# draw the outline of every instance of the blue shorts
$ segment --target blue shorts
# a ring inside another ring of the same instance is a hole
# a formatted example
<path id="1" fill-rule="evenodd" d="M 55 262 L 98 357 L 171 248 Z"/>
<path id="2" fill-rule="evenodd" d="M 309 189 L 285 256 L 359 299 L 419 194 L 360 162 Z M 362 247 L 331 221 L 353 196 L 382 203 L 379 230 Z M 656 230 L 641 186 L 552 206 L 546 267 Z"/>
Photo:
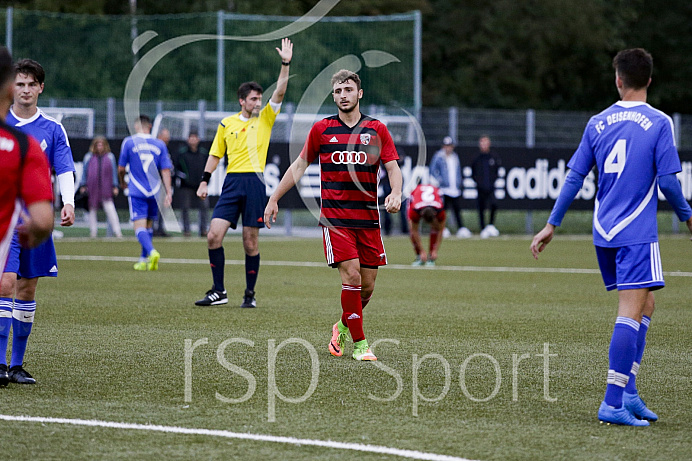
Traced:
<path id="1" fill-rule="evenodd" d="M 22 248 L 19 243 L 17 234 L 15 231 L 10 247 L 7 261 L 4 272 L 16 273 L 19 277 L 29 279 L 39 277 L 57 277 L 58 273 L 56 253 L 52 237 L 37 247 L 32 249 Z"/>
<path id="2" fill-rule="evenodd" d="M 261 228 L 265 227 L 263 219 L 265 207 L 267 202 L 266 187 L 261 173 L 228 173 L 225 179 L 221 194 L 213 212 L 212 219 L 219 218 L 230 222 L 233 229 L 237 227 L 239 217 L 242 212 L 242 222 L 244 227 L 254 227 Z"/>
<path id="3" fill-rule="evenodd" d="M 144 219 L 155 220 L 158 216 L 158 205 L 155 197 L 144 198 L 136 197 L 128 197 L 131 219 L 133 221 Z"/>
<path id="4" fill-rule="evenodd" d="M 664 282 L 658 241 L 650 243 L 614 248 L 596 246 L 596 254 L 604 283 L 608 291 L 615 289 L 621 290 L 645 288 L 656 290 L 664 287 Z"/>

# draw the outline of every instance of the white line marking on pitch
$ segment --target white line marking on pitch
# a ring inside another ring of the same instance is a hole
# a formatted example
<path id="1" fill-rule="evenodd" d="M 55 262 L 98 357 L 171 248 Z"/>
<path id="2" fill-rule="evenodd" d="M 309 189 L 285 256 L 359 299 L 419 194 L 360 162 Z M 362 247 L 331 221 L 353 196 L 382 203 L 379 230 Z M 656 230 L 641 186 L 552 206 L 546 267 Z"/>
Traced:
<path id="1" fill-rule="evenodd" d="M 401 270 L 423 270 L 446 271 L 477 272 L 504 272 L 527 273 L 552 273 L 575 274 L 600 274 L 599 269 L 561 268 L 529 267 L 462 266 L 448 266 L 443 265 L 432 267 L 416 267 L 408 265 L 394 264 L 388 264 L 386 268 Z M 93 261 L 132 262 L 136 262 L 140 259 L 134 257 L 86 255 L 59 255 L 58 260 Z M 327 267 L 326 263 L 302 261 L 268 261 L 262 260 L 261 265 L 272 266 L 313 267 Z M 208 265 L 210 261 L 202 259 L 188 259 L 162 258 L 161 263 L 182 264 L 201 264 Z M 692 272 L 670 271 L 664 271 L 664 275 L 674 277 L 692 277 Z M 226 260 L 226 265 L 245 265 L 245 260 Z"/>
<path id="2" fill-rule="evenodd" d="M 23 422 L 48 423 L 107 428 L 158 432 L 167 433 L 200 435 L 257 441 L 281 443 L 300 446 L 305 445 L 336 449 L 349 450 L 404 457 L 412 459 L 436 461 L 470 461 L 468 459 L 419 451 L 393 448 L 382 446 L 319 440 L 245 433 L 240 433 L 223 430 L 216 430 L 156 425 L 151 425 L 91 420 L 4 415 L 0 415 L 0 420 Z"/>

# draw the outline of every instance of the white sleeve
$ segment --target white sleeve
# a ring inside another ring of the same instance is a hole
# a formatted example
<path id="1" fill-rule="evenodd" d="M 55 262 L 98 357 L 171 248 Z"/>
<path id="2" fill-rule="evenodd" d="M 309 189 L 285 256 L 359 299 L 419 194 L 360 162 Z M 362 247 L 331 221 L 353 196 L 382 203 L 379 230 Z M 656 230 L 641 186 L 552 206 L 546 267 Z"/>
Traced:
<path id="1" fill-rule="evenodd" d="M 278 114 L 282 105 L 282 103 L 274 103 L 270 98 L 269 104 L 272 108 L 274 112 Z"/>
<path id="2" fill-rule="evenodd" d="M 61 174 L 57 176 L 62 200 L 64 205 L 71 204 L 74 208 L 74 199 L 75 191 L 74 176 L 72 172 L 67 172 Z"/>

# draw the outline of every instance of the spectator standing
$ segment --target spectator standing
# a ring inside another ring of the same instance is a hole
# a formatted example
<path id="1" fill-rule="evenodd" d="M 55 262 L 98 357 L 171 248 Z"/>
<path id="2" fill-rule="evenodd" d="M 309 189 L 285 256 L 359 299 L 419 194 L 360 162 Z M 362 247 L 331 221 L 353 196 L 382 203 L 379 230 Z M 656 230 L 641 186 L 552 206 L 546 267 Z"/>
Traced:
<path id="1" fill-rule="evenodd" d="M 494 225 L 497 209 L 497 205 L 495 197 L 495 183 L 498 177 L 498 171 L 501 165 L 500 157 L 490 151 L 491 143 L 490 137 L 486 135 L 482 135 L 479 139 L 479 148 L 480 152 L 472 164 L 472 176 L 477 186 L 477 200 L 480 226 L 481 230 L 481 238 L 496 237 L 500 234 L 498 230 Z M 487 226 L 484 215 L 486 209 L 490 210 L 489 222 Z"/>
<path id="2" fill-rule="evenodd" d="M 451 209 L 457 224 L 457 231 L 456 236 L 459 238 L 469 238 L 472 234 L 463 224 L 461 210 L 461 191 L 462 179 L 460 162 L 458 154 L 454 151 L 455 143 L 451 136 L 446 136 L 443 140 L 442 147 L 433 157 L 430 166 L 430 173 L 436 182 L 443 196 L 445 210 Z M 446 227 L 443 232 L 445 237 L 449 237 L 451 233 Z"/>
<path id="3" fill-rule="evenodd" d="M 201 199 L 197 197 L 196 192 L 199 187 L 206 163 L 208 154 L 208 150 L 200 145 L 200 140 L 197 131 L 191 131 L 189 134 L 186 147 L 182 148 L 176 159 L 174 164 L 177 188 L 177 192 L 179 195 L 182 212 L 183 230 L 185 236 L 191 236 L 191 230 L 189 212 L 193 202 L 199 213 L 199 235 L 203 237 L 206 236 L 208 229 L 208 215 L 209 201 L 208 197 Z"/>
<path id="4" fill-rule="evenodd" d="M 102 206 L 115 236 L 119 238 L 122 236 L 119 219 L 112 199 L 119 194 L 116 160 L 105 137 L 97 136 L 92 141 L 88 152 L 85 156 L 83 162 L 83 174 L 80 183 L 80 193 L 88 192 L 88 201 L 90 234 L 92 238 L 97 237 L 97 211 L 100 204 Z"/>

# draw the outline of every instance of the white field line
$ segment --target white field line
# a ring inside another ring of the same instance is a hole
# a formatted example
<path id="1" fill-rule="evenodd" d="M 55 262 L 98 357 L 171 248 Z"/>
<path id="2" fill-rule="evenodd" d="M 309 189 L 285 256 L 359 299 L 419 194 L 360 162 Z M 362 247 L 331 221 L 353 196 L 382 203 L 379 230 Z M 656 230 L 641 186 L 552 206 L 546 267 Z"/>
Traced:
<path id="1" fill-rule="evenodd" d="M 166 433 L 199 435 L 256 441 L 280 443 L 299 446 L 314 446 L 335 449 L 348 450 L 404 457 L 411 459 L 437 461 L 471 461 L 469 459 L 431 453 L 427 453 L 413 450 L 399 449 L 382 446 L 319 440 L 246 433 L 240 433 L 223 430 L 217 430 L 156 425 L 151 425 L 91 420 L 4 415 L 0 415 L 0 420 L 8 421 L 56 424 L 131 430 L 158 432 Z"/>
<path id="2" fill-rule="evenodd" d="M 474 266 L 447 266 L 441 265 L 433 267 L 416 267 L 408 265 L 390 264 L 385 268 L 400 270 L 424 270 L 470 272 L 503 272 L 526 273 L 551 273 L 574 274 L 600 274 L 599 269 L 561 268 L 529 267 Z M 138 262 L 139 258 L 133 257 L 86 255 L 58 255 L 58 260 L 89 261 Z M 267 266 L 312 267 L 327 267 L 326 263 L 302 261 L 269 261 L 262 260 L 261 264 Z M 208 265 L 209 261 L 205 259 L 186 259 L 162 258 L 160 262 L 166 264 L 199 264 Z M 692 272 L 670 271 L 664 271 L 664 276 L 677 277 L 692 277 Z M 245 265 L 245 260 L 226 260 L 226 265 Z"/>

